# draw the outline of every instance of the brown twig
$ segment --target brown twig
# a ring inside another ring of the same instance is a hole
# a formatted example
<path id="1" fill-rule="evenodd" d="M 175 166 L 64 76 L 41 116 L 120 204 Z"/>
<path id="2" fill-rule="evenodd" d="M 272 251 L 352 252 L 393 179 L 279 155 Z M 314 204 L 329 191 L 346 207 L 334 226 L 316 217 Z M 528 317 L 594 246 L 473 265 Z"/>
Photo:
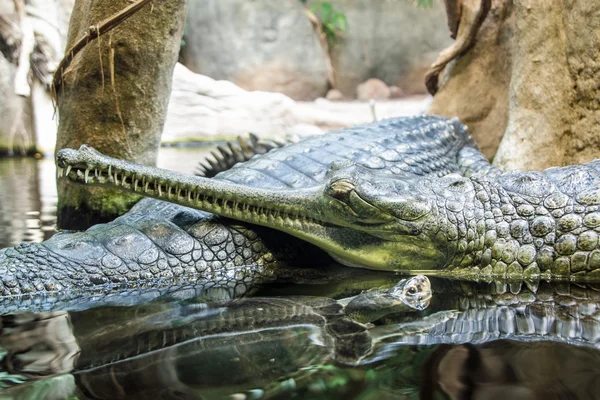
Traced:
<path id="1" fill-rule="evenodd" d="M 435 95 L 438 89 L 438 81 L 439 75 L 446 65 L 455 58 L 463 54 L 471 48 L 475 41 L 477 34 L 491 7 L 491 0 L 461 0 L 460 20 L 457 26 L 457 30 L 456 41 L 449 47 L 440 52 L 437 58 L 426 73 L 425 78 L 425 84 L 430 94 Z M 452 28 L 449 15 L 449 24 Z"/>
<path id="2" fill-rule="evenodd" d="M 59 64 L 54 75 L 51 90 L 56 100 L 63 83 L 64 72 L 78 53 L 83 50 L 88 43 L 96 39 L 107 32 L 113 29 L 121 23 L 133 15 L 147 4 L 153 0 L 139 0 L 115 14 L 95 25 L 90 26 L 84 36 L 76 43 L 72 47 L 67 50 L 66 54 Z"/>
<path id="3" fill-rule="evenodd" d="M 451 38 L 456 39 L 456 37 L 460 20 L 462 4 L 464 2 L 461 0 L 444 0 L 446 11 L 448 28 L 449 28 L 451 34 Z"/>
<path id="4" fill-rule="evenodd" d="M 327 41 L 325 33 L 323 32 L 322 23 L 314 13 L 309 8 L 305 6 L 305 14 L 313 26 L 316 32 L 322 49 L 324 53 L 327 71 L 327 76 L 329 83 L 331 87 L 336 87 L 336 74 L 331 59 L 329 45 Z"/>

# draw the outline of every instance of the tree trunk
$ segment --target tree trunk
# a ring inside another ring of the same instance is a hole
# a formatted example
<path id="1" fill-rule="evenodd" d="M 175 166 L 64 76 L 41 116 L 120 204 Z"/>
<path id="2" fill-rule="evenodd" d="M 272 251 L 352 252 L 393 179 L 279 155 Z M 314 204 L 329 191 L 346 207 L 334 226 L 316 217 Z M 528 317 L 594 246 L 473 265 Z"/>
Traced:
<path id="1" fill-rule="evenodd" d="M 578 1 L 556 0 L 494 0 L 491 9 L 478 34 L 475 45 L 466 53 L 447 66 L 439 88 L 428 113 L 449 116 L 458 116 L 469 128 L 487 156 L 494 159 L 494 165 L 507 169 L 538 170 L 551 166 L 585 162 L 597 157 L 600 144 L 600 51 L 600 0 Z"/>
<path id="2" fill-rule="evenodd" d="M 63 84 L 58 93 L 59 127 L 56 150 L 67 147 L 77 148 L 82 144 L 89 144 L 107 155 L 150 165 L 155 164 L 170 93 L 173 69 L 177 60 L 185 20 L 186 0 L 171 0 L 167 1 L 153 1 L 112 31 L 91 42 L 77 55 L 64 73 Z M 58 209 L 58 223 L 62 229 L 83 229 L 93 224 L 110 220 L 126 212 L 140 197 L 97 188 L 73 185 L 61 180 L 58 185 L 59 200 Z M 130 0 L 76 0 L 70 23 L 67 49 L 84 36 L 89 27 L 95 25 L 131 4 Z"/>

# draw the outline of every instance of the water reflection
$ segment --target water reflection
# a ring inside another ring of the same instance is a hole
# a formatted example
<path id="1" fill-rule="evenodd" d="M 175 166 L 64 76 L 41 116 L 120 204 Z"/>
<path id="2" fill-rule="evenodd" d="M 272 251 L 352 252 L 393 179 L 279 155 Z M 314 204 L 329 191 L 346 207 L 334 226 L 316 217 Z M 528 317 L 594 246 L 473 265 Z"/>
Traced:
<path id="1" fill-rule="evenodd" d="M 127 307 L 106 306 L 77 311 L 3 316 L 0 344 L 5 351 L 0 383 L 8 388 L 3 393 L 32 393 L 43 382 L 46 388 L 56 384 L 56 393 L 67 393 L 81 399 L 150 398 L 209 399 L 232 395 L 236 398 L 357 398 L 409 398 L 438 399 L 441 394 L 453 399 L 496 399 L 511 397 L 515 399 L 600 399 L 600 298 L 597 287 L 541 283 L 533 285 L 467 284 L 434 280 L 434 303 L 423 313 L 393 313 L 371 324 L 361 324 L 340 315 L 334 299 L 321 297 L 257 297 L 224 302 L 204 296 L 174 296 Z"/>
<path id="2" fill-rule="evenodd" d="M 479 345 L 459 345 L 441 346 L 434 351 L 426 363 L 424 377 L 426 381 L 422 383 L 422 399 L 436 399 L 435 393 L 444 393 L 453 399 L 532 399 L 600 399 L 600 351 L 585 349 L 567 345 L 562 343 L 536 342 L 523 343 L 505 340 L 500 340 Z"/>
<path id="3" fill-rule="evenodd" d="M 54 176 L 55 172 L 53 161 L 49 159 L 18 158 L 14 159 L 0 159 L 0 191 L 1 195 L 0 208 L 0 248 L 15 245 L 22 242 L 39 242 L 47 239 L 53 234 L 56 217 L 56 205 L 57 201 Z"/>

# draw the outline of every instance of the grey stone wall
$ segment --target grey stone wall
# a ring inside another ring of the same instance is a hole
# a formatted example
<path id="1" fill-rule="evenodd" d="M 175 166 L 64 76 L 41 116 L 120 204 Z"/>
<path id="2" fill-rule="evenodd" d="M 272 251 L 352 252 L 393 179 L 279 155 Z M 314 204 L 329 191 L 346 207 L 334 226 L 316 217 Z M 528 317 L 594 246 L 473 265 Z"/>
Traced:
<path id="1" fill-rule="evenodd" d="M 279 91 L 297 100 L 311 100 L 326 94 L 328 87 L 327 57 L 301 3 L 297 0 L 190 0 L 186 31 L 186 44 L 182 52 L 184 64 L 193 71 L 218 79 L 229 80 L 247 90 Z M 357 85 L 372 76 L 381 79 L 389 85 L 398 85 L 405 94 L 424 93 L 423 77 L 425 69 L 435 58 L 439 50 L 450 44 L 443 4 L 437 0 L 433 9 L 418 9 L 412 0 L 330 0 L 335 9 L 344 13 L 348 20 L 348 30 L 340 36 L 338 45 L 329 51 L 336 75 L 336 85 L 347 97 L 354 98 Z"/>
<path id="2" fill-rule="evenodd" d="M 348 22 L 348 29 L 340 38 L 338 45 L 331 50 L 332 62 L 337 75 L 336 86 L 346 96 L 354 96 L 357 85 L 370 78 L 379 78 L 389 85 L 399 86 L 405 94 L 426 93 L 423 78 L 427 68 L 435 59 L 439 51 L 452 43 L 447 26 L 444 7 L 441 1 L 434 1 L 434 8 L 418 8 L 412 0 L 330 0 L 333 6 L 346 15 Z"/>
<path id="3" fill-rule="evenodd" d="M 283 93 L 297 99 L 304 100 L 313 99 L 326 94 L 327 88 L 327 74 L 326 57 L 311 24 L 298 0 L 189 0 L 185 40 L 186 44 L 182 50 L 184 64 L 193 71 L 218 80 L 229 80 L 247 90 L 263 90 Z"/>

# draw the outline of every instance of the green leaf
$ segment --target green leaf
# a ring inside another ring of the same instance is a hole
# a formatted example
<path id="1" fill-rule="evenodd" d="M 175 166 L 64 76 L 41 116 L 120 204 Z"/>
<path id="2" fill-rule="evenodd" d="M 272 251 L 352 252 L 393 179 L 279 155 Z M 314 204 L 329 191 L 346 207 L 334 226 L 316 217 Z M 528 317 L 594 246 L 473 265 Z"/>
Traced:
<path id="1" fill-rule="evenodd" d="M 333 8 L 331 4 L 327 2 L 317 2 L 312 5 L 311 10 L 314 13 L 320 12 L 320 17 L 323 22 L 328 21 L 330 20 Z"/>
<path id="2" fill-rule="evenodd" d="M 311 6 L 310 11 L 319 17 L 322 29 L 330 46 L 335 46 L 338 42 L 337 33 L 345 31 L 348 26 L 346 15 L 335 10 L 330 2 L 320 1 L 322 2 L 316 2 Z"/>
<path id="3" fill-rule="evenodd" d="M 323 3 L 324 2 L 316 2 L 311 6 L 310 10 L 314 13 L 315 13 L 322 7 Z"/>
<path id="4" fill-rule="evenodd" d="M 345 31 L 347 27 L 347 21 L 346 16 L 342 13 L 337 12 L 335 16 L 335 24 L 340 31 Z"/>
<path id="5" fill-rule="evenodd" d="M 333 12 L 333 8 L 331 4 L 327 2 L 323 2 L 321 8 L 321 15 L 322 19 L 326 21 L 330 21 L 332 18 Z"/>
<path id="6" fill-rule="evenodd" d="M 416 0 L 417 6 L 423 8 L 432 8 L 433 6 L 433 0 Z"/>

